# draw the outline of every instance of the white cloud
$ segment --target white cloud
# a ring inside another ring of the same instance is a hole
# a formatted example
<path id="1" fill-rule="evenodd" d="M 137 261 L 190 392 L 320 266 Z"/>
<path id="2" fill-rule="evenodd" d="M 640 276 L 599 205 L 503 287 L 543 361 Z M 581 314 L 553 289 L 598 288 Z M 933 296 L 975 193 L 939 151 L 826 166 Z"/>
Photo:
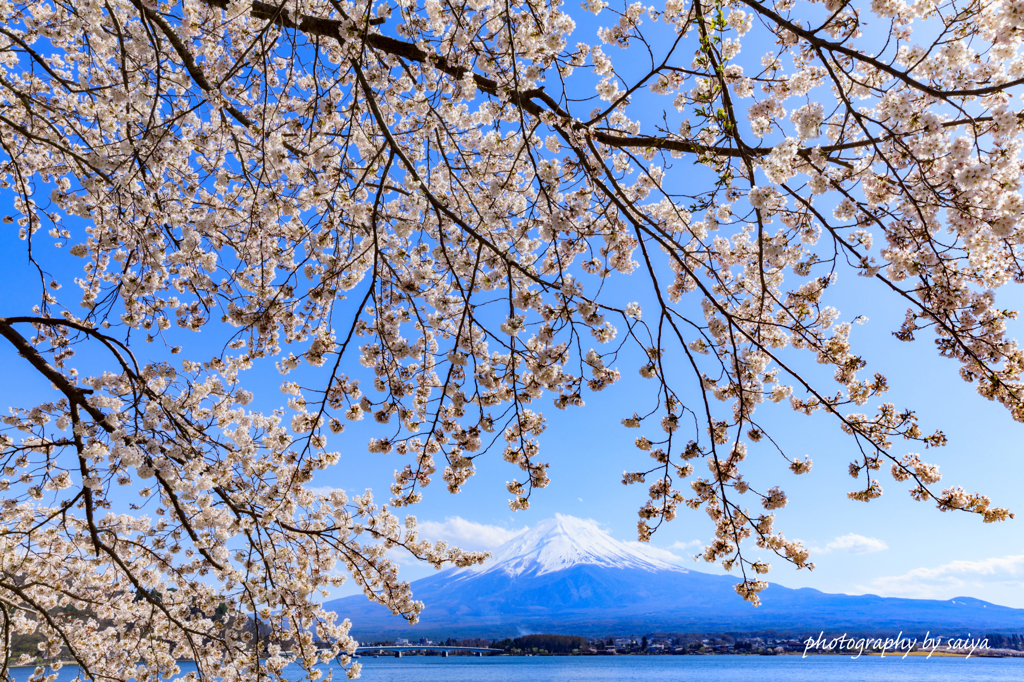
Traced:
<path id="1" fill-rule="evenodd" d="M 496 548 L 522 532 L 525 528 L 513 529 L 469 521 L 458 516 L 446 517 L 445 522 L 427 521 L 420 521 L 417 526 L 420 538 L 434 540 L 443 540 L 459 548 L 469 550 L 488 550 Z"/>
<path id="2" fill-rule="evenodd" d="M 418 538 L 432 541 L 443 540 L 454 546 L 470 551 L 492 551 L 509 540 L 528 530 L 530 527 L 510 528 L 471 521 L 458 516 L 446 517 L 443 522 L 420 519 L 417 524 Z M 620 542 L 632 550 L 645 555 L 653 559 L 680 566 L 692 563 L 692 556 L 680 556 L 669 550 L 674 549 L 683 549 L 702 544 L 699 540 L 684 543 L 678 541 L 666 549 L 633 540 Z M 405 569 L 417 572 L 410 575 L 410 579 L 416 579 L 422 566 L 422 562 L 409 554 L 402 547 L 395 547 L 387 551 L 387 556 Z M 610 534 L 609 530 L 593 519 L 577 519 L 576 521 L 592 526 L 601 532 Z M 344 593 L 354 593 L 351 589 Z"/>
<path id="3" fill-rule="evenodd" d="M 700 540 L 692 540 L 687 542 L 679 541 L 675 542 L 668 547 L 669 550 L 688 551 L 699 547 L 703 547 L 705 543 Z"/>
<path id="4" fill-rule="evenodd" d="M 652 558 L 676 565 L 681 565 L 685 563 L 689 563 L 692 559 L 681 557 L 667 549 L 657 547 L 648 543 L 642 543 L 635 540 L 621 542 L 638 553 L 644 554 Z"/>
<path id="5" fill-rule="evenodd" d="M 868 537 L 852 533 L 837 537 L 822 548 L 816 548 L 812 549 L 812 553 L 828 553 L 834 551 L 843 551 L 853 554 L 864 554 L 877 552 L 889 549 L 888 545 L 880 539 Z"/>
<path id="6" fill-rule="evenodd" d="M 885 595 L 921 598 L 948 598 L 996 585 L 1017 586 L 1024 587 L 1024 555 L 1012 555 L 979 560 L 958 560 L 932 568 L 925 567 L 914 569 L 902 575 L 881 577 L 872 580 L 870 589 Z"/>
<path id="7" fill-rule="evenodd" d="M 305 488 L 310 492 L 316 495 L 325 495 L 329 496 L 333 491 L 337 490 L 341 490 L 342 492 L 346 492 L 344 489 L 331 486 L 315 486 Z"/>
<path id="8" fill-rule="evenodd" d="M 509 528 L 470 521 L 458 516 L 444 518 L 443 522 L 424 520 L 418 521 L 417 528 L 420 538 L 431 540 L 444 540 L 457 547 L 468 550 L 491 551 L 529 528 Z M 652 558 L 678 565 L 692 563 L 692 556 L 680 556 L 671 550 L 685 550 L 704 543 L 697 540 L 685 543 L 677 541 L 666 549 L 634 540 L 622 542 L 627 546 Z M 599 529 L 597 521 L 587 520 Z"/>

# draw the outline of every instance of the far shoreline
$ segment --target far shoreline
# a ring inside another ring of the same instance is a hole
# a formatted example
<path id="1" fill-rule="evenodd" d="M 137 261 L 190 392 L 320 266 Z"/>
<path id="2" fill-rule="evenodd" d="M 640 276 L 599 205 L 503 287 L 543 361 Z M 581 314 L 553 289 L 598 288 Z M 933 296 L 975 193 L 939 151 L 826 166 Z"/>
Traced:
<path id="1" fill-rule="evenodd" d="M 770 654 L 718 653 L 665 654 L 625 653 L 612 655 L 590 654 L 494 654 L 481 657 L 462 655 L 454 655 L 446 657 L 435 654 L 403 653 L 402 658 L 465 658 L 469 659 L 486 658 L 593 658 L 604 659 L 634 657 L 640 658 L 729 657 L 743 658 L 754 657 L 768 658 L 781 657 L 791 658 L 795 656 L 803 658 L 837 657 L 855 660 L 862 657 L 870 657 L 890 659 L 919 658 L 943 658 L 998 659 L 1004 660 L 1024 659 L 1024 655 L 1018 655 L 998 653 L 973 654 L 920 650 L 905 653 L 885 652 L 865 652 L 859 655 L 846 652 L 839 653 L 825 652 L 809 652 L 805 655 L 798 652 L 787 652 Z M 7 670 L 33 669 L 38 667 L 51 668 L 55 664 L 60 664 L 61 668 L 79 666 L 74 661 L 56 661 L 52 663 L 37 663 L 25 665 L 9 665 Z M 353 660 L 369 658 L 396 658 L 392 655 L 354 655 Z M 195 663 L 194 659 L 178 659 L 176 663 Z"/>

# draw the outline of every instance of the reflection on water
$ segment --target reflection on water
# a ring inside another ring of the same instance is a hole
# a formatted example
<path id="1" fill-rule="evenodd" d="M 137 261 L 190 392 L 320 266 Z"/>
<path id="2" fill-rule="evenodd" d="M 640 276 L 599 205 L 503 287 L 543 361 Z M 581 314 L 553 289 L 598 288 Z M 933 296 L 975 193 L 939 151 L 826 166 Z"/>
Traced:
<path id="1" fill-rule="evenodd" d="M 362 658 L 362 680 L 369 682 L 507 682 L 512 678 L 550 682 L 816 682 L 835 680 L 845 682 L 962 682 L 966 680 L 983 680 L 987 682 L 1020 682 L 1024 677 L 1024 659 L 1018 659 L 891 657 L 865 657 L 855 660 L 839 656 L 811 656 L 805 659 L 798 656 L 631 656 L 609 657 L 423 657 L 419 656 Z M 59 671 L 58 682 L 80 680 L 76 666 L 68 666 Z M 30 667 L 12 670 L 14 682 L 25 682 L 33 671 Z M 301 669 L 294 666 L 284 672 L 293 680 L 304 680 Z M 195 669 L 191 663 L 181 663 L 183 674 Z M 345 679 L 340 669 L 335 669 L 335 679 Z"/>

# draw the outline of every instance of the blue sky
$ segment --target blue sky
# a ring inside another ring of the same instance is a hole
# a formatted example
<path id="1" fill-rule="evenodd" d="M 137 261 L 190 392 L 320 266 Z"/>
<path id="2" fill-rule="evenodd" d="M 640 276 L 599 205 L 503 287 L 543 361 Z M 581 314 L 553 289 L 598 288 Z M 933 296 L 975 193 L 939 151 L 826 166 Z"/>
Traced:
<path id="1" fill-rule="evenodd" d="M 847 474 L 848 463 L 855 457 L 855 446 L 828 415 L 817 413 L 810 417 L 795 413 L 786 404 L 761 406 L 758 417 L 772 426 L 772 434 L 790 457 L 810 455 L 815 462 L 812 473 L 795 477 L 763 442 L 752 446 L 746 463 L 751 479 L 781 485 L 789 495 L 789 506 L 777 512 L 777 528 L 812 548 L 815 571 L 797 570 L 777 559 L 768 579 L 789 587 L 812 587 L 827 592 L 872 593 L 886 596 L 945 599 L 966 595 L 1024 609 L 1024 508 L 1020 507 L 1024 464 L 1020 456 L 1024 424 L 1014 423 L 1004 409 L 980 396 L 958 376 L 958 363 L 937 356 L 929 333 L 910 343 L 898 342 L 890 333 L 901 323 L 905 309 L 891 301 L 873 281 L 847 275 L 837 282 L 835 304 L 847 320 L 864 315 L 868 322 L 854 327 L 853 339 L 868 362 L 865 372 L 881 371 L 890 379 L 891 390 L 883 399 L 917 412 L 924 433 L 941 429 L 950 440 L 946 447 L 925 451 L 897 442 L 893 451 L 897 456 L 913 451 L 940 467 L 944 477 L 935 489 L 956 485 L 991 496 L 994 505 L 1009 507 L 1019 518 L 996 524 L 983 524 L 979 516 L 958 512 L 940 512 L 932 504 L 912 501 L 906 485 L 881 476 L 885 495 L 869 503 L 848 500 L 845 493 L 862 487 Z M 563 412 L 547 406 L 548 428 L 541 437 L 543 460 L 551 462 L 551 486 L 534 493 L 529 511 L 510 513 L 503 484 L 518 472 L 493 453 L 478 462 L 478 473 L 456 497 L 437 484 L 426 490 L 424 502 L 411 510 L 424 525 L 423 532 L 471 549 L 492 549 L 518 531 L 558 512 L 594 520 L 620 540 L 636 540 L 636 511 L 646 498 L 643 486 L 624 487 L 619 481 L 623 470 L 644 467 L 648 456 L 632 446 L 638 431 L 623 428 L 619 421 L 633 412 L 632 400 L 646 398 L 649 387 L 637 373 L 640 363 L 629 357 L 616 364 L 625 378 L 614 390 L 587 394 L 585 407 Z M 346 465 L 317 483 L 357 492 L 368 486 L 383 492 L 393 471 L 405 464 L 395 455 L 362 455 L 355 428 L 343 434 Z M 684 510 L 655 534 L 652 546 L 672 555 L 691 570 L 723 572 L 712 565 L 691 560 L 709 538 L 712 527 L 703 511 Z M 407 579 L 429 575 L 432 570 L 403 560 Z M 1006 306 L 1019 302 L 1020 289 L 1000 291 Z M 870 412 L 881 400 L 874 400 L 862 408 Z M 627 292 L 636 298 L 639 284 Z"/>
<path id="2" fill-rule="evenodd" d="M 966 595 L 1024 609 L 1024 494 L 1023 424 L 1014 423 L 1004 409 L 982 398 L 958 377 L 958 364 L 938 357 L 928 332 L 907 345 L 891 336 L 902 320 L 906 308 L 885 295 L 880 285 L 841 272 L 831 302 L 842 311 L 845 321 L 866 315 L 867 323 L 854 327 L 853 341 L 868 362 L 865 372 L 885 372 L 892 388 L 884 399 L 918 412 L 924 432 L 942 429 L 950 440 L 946 448 L 925 452 L 896 443 L 895 456 L 914 451 L 941 467 L 944 477 L 938 488 L 953 484 L 991 496 L 994 505 L 1009 507 L 1019 518 L 999 524 L 983 524 L 977 515 L 938 512 L 932 504 L 912 501 L 905 486 L 883 476 L 884 497 L 868 504 L 848 500 L 845 493 L 863 487 L 846 474 L 855 447 L 827 415 L 804 416 L 793 413 L 786 404 L 761 406 L 759 417 L 774 424 L 772 434 L 791 457 L 810 455 L 815 463 L 812 473 L 795 478 L 766 444 L 752 446 L 746 464 L 751 480 L 782 486 L 789 496 L 789 507 L 777 512 L 777 528 L 812 547 L 816 571 L 796 571 L 777 559 L 768 579 L 790 587 L 812 587 L 825 591 L 943 599 Z M 585 394 L 586 406 L 562 413 L 546 402 L 543 409 L 550 425 L 541 437 L 543 461 L 551 461 L 551 486 L 534 494 L 528 512 L 510 513 L 504 484 L 522 472 L 502 461 L 498 450 L 477 461 L 477 474 L 458 496 L 449 495 L 439 481 L 426 489 L 424 502 L 409 511 L 421 520 L 425 536 L 449 540 L 468 549 L 491 549 L 521 529 L 558 513 L 593 519 L 620 540 L 635 540 L 636 510 L 647 500 L 643 486 L 622 487 L 621 472 L 644 467 L 650 460 L 632 445 L 638 433 L 619 424 L 635 411 L 634 398 L 650 403 L 650 385 L 638 376 L 639 357 L 625 353 L 616 364 L 625 379 L 611 391 Z M 383 502 L 394 471 L 405 464 L 397 454 L 377 455 L 366 453 L 366 439 L 381 435 L 370 419 L 350 427 L 330 443 L 344 454 L 339 465 L 316 480 L 316 485 L 356 493 L 372 487 Z M 0 274 L 0 316 L 29 314 L 39 295 L 39 283 L 14 226 L 0 225 L 0 252 L 6 256 Z M 721 572 L 711 565 L 689 559 L 708 539 L 712 527 L 703 511 L 681 510 L 678 519 L 660 528 L 651 544 L 694 570 Z M 7 345 L 0 345 L 0 408 L 49 400 L 53 392 Z M 257 393 L 256 406 L 267 411 L 284 405 L 286 399 L 278 390 L 281 378 L 268 361 L 243 378 L 245 387 Z M 39 254 L 73 298 L 79 261 L 53 250 L 40 249 Z M 647 282 L 638 275 L 632 281 L 619 278 L 612 299 L 649 301 Z M 224 342 L 211 327 L 198 338 L 174 331 L 203 356 Z M 1019 308 L 1024 296 L 1019 287 L 1001 290 L 1002 306 Z M 400 558 L 408 579 L 426 576 L 433 570 Z M 0 193 L 0 213 L 10 213 L 11 195 Z M 359 373 L 355 355 L 345 372 Z M 881 401 L 876 399 L 863 408 L 868 413 Z M 805 370 L 816 371 L 813 361 L 806 359 Z"/>
<path id="3" fill-rule="evenodd" d="M 927 461 L 939 464 L 944 477 L 938 486 L 957 485 L 989 495 L 996 505 L 1008 506 L 1019 517 L 999 524 L 983 524 L 978 516 L 956 512 L 941 513 L 931 504 L 912 501 L 905 486 L 883 476 L 884 496 L 867 504 L 846 499 L 846 492 L 859 488 L 847 472 L 854 445 L 825 414 L 806 416 L 794 413 L 785 405 L 763 407 L 775 424 L 774 434 L 791 456 L 811 455 L 815 465 L 810 475 L 792 476 L 769 449 L 753 445 L 747 461 L 764 480 L 779 484 L 790 494 L 788 507 L 777 512 L 777 527 L 812 548 L 815 571 L 797 571 L 777 560 L 768 579 L 789 587 L 813 587 L 827 592 L 872 593 L 886 596 L 945 599 L 966 595 L 1024 609 L 1024 508 L 1020 508 L 1024 464 L 1020 456 L 1024 425 L 1013 422 L 1001 407 L 984 399 L 958 377 L 956 363 L 937 356 L 927 335 L 910 344 L 897 341 L 890 334 L 902 318 L 903 308 L 882 305 L 884 300 L 858 288 L 872 283 L 859 278 L 844 292 L 846 318 L 865 314 L 870 320 L 853 333 L 869 363 L 867 370 L 886 372 L 893 389 L 884 397 L 918 412 L 925 432 L 940 428 L 950 440 L 946 447 L 920 453 Z M 551 486 L 534 494 L 529 511 L 509 513 L 502 484 L 515 473 L 496 456 L 478 466 L 478 474 L 458 497 L 440 489 L 427 489 L 424 502 L 414 512 L 429 532 L 471 549 L 491 549 L 517 531 L 557 512 L 593 519 L 620 540 L 635 540 L 636 510 L 646 498 L 642 487 L 624 488 L 618 480 L 623 469 L 643 466 L 644 455 L 631 445 L 636 433 L 620 427 L 623 402 L 645 388 L 633 365 L 618 363 L 626 379 L 618 391 L 589 395 L 585 406 L 573 412 L 546 411 L 550 425 L 542 437 L 543 456 L 551 462 Z M 722 572 L 711 565 L 690 559 L 708 538 L 711 527 L 702 511 L 683 510 L 676 520 L 661 527 L 651 545 L 671 553 L 692 570 Z M 362 461 L 359 469 L 382 490 L 396 464 Z M 405 576 L 422 577 L 432 570 L 407 564 Z M 341 477 L 333 484 L 353 489 Z"/>

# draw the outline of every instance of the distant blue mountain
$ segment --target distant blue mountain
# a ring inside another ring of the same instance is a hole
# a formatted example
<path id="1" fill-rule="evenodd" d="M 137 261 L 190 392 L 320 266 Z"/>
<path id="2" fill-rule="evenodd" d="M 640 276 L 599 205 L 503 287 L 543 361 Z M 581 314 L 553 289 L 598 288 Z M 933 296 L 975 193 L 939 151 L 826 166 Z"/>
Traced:
<path id="1" fill-rule="evenodd" d="M 415 598 L 427 604 L 415 627 L 359 595 L 331 601 L 324 606 L 353 621 L 353 635 L 364 640 L 401 636 L 426 637 L 468 636 L 499 637 L 533 633 L 596 635 L 654 632 L 818 632 L 880 633 L 888 632 L 956 634 L 1024 631 L 1024 609 L 1009 608 L 962 596 L 948 601 L 885 598 L 872 595 L 827 594 L 811 588 L 791 589 L 773 584 L 762 593 L 762 606 L 754 608 L 733 591 L 738 578 L 690 571 L 657 559 L 611 538 L 591 523 L 558 515 L 517 536 L 494 552 L 495 556 L 482 567 L 450 569 L 412 583 Z"/>

